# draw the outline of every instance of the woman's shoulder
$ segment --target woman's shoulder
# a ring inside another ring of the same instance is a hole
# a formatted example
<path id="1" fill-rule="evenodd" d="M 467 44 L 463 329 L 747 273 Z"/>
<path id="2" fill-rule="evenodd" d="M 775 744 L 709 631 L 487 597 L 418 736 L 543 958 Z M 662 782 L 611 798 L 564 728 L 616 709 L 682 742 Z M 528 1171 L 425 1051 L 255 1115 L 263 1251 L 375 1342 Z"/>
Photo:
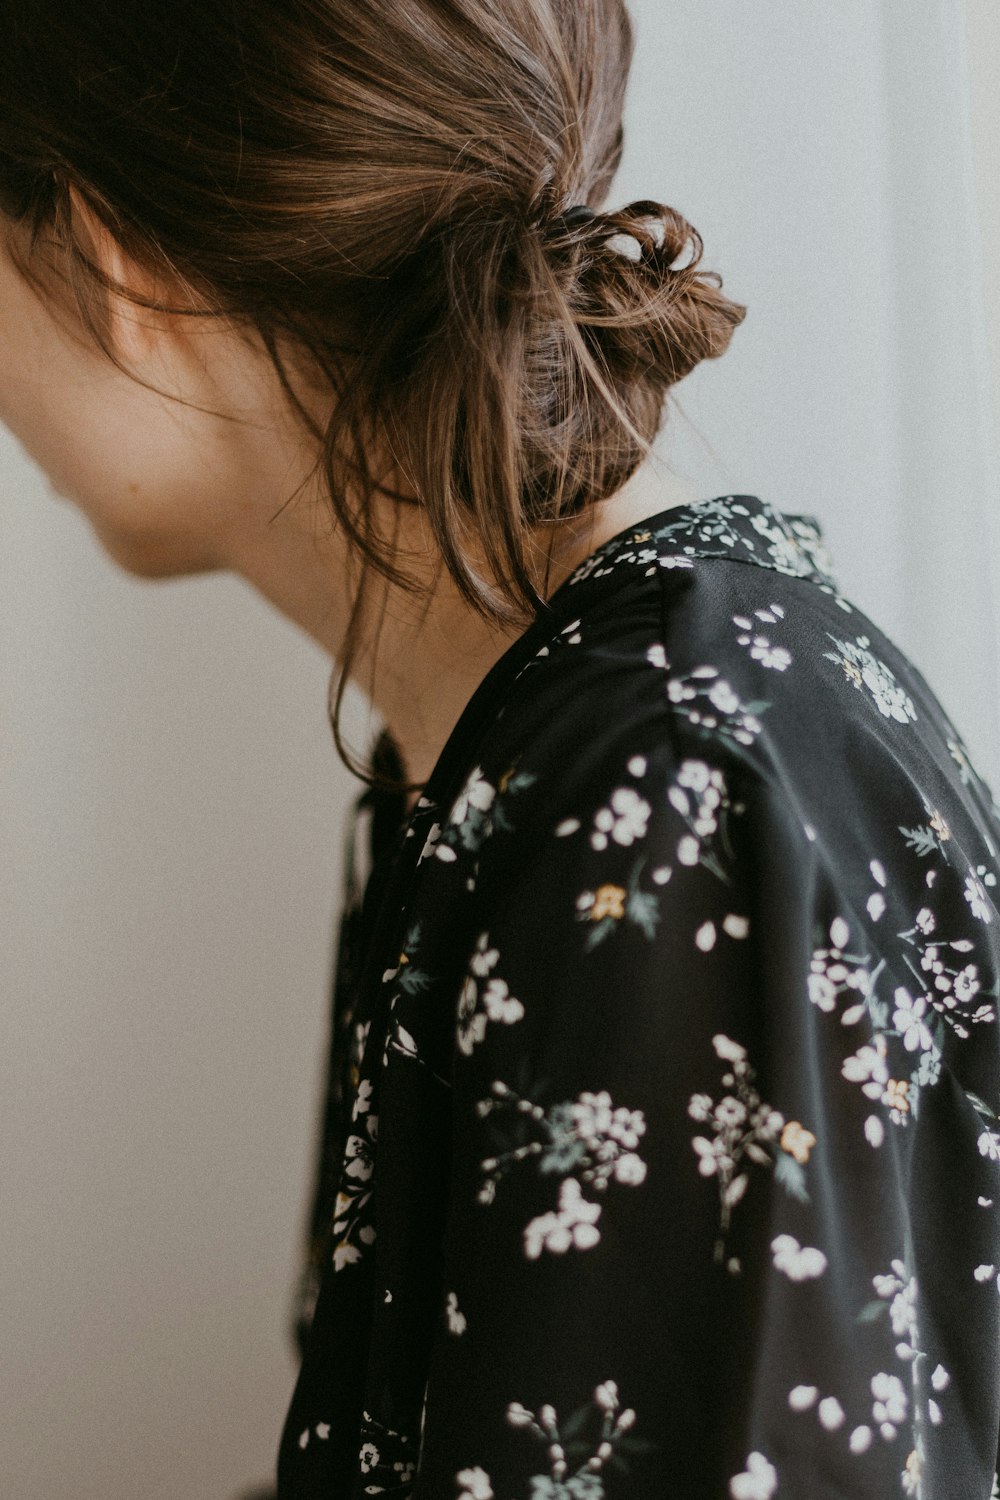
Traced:
<path id="1" fill-rule="evenodd" d="M 490 839 L 490 860 L 502 864 L 505 849 L 522 859 L 531 846 L 574 820 L 594 837 L 621 838 L 646 815 L 649 828 L 668 827 L 658 812 L 666 808 L 698 822 L 698 789 L 713 787 L 707 799 L 751 808 L 755 844 L 777 839 L 811 861 L 818 849 L 831 876 L 849 884 L 870 879 L 870 865 L 906 867 L 910 846 L 937 847 L 937 825 L 949 829 L 948 856 L 991 891 L 999 873 L 1000 810 L 954 725 L 919 671 L 865 613 L 810 581 L 709 558 L 620 588 L 604 602 L 561 623 L 525 663 L 447 802 L 435 814 L 459 845 L 471 841 L 468 819 L 476 820 L 476 849 Z"/>

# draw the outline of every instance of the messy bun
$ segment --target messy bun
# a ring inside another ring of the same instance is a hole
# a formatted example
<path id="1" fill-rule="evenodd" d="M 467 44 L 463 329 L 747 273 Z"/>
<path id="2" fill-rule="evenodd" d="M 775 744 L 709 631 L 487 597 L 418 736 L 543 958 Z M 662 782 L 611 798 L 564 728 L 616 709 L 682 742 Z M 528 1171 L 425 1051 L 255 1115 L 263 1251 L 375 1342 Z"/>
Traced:
<path id="1" fill-rule="evenodd" d="M 696 229 L 676 210 L 652 200 L 639 200 L 616 212 L 597 213 L 582 204 L 552 219 L 539 219 L 541 257 L 531 268 L 537 285 L 537 348 L 528 350 L 527 367 L 537 375 L 537 385 L 527 388 L 522 430 L 532 453 L 525 499 L 529 515 L 538 522 L 573 512 L 619 488 L 633 472 L 659 428 L 667 392 L 701 361 L 722 355 L 747 309 L 722 295 L 720 275 L 698 268 L 704 246 Z"/>
<path id="2" fill-rule="evenodd" d="M 533 529 L 584 511 L 620 488 L 642 461 L 660 428 L 667 393 L 702 360 L 721 356 L 747 309 L 722 295 L 719 273 L 700 269 L 702 239 L 679 211 L 648 199 L 602 212 L 622 151 L 622 110 L 634 35 L 621 0 L 356 0 L 97 0 L 35 0 L 0 52 L 0 208 L 31 229 L 31 250 L 45 233 L 66 252 L 67 277 L 87 326 L 111 360 L 124 368 L 102 334 L 107 283 L 77 240 L 70 189 L 74 188 L 136 263 L 191 292 L 181 312 L 242 322 L 259 336 L 297 413 L 315 438 L 331 507 L 362 565 L 342 656 L 333 730 L 344 763 L 365 780 L 377 779 L 351 761 L 339 731 L 339 709 L 360 642 L 364 599 L 373 574 L 415 590 L 375 520 L 375 495 L 421 505 L 446 566 L 467 602 L 502 629 L 526 623 L 543 602 L 534 565 Z M 301 399 L 303 377 L 330 397 L 321 423 Z M 470 552 L 483 556 L 491 579 L 482 578 Z"/>

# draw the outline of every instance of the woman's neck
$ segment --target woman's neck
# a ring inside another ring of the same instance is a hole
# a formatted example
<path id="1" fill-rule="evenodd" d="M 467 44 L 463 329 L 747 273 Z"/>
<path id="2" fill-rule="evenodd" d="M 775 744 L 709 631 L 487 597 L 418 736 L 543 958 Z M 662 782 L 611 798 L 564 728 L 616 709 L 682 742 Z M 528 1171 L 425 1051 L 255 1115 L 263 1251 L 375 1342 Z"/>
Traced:
<path id="1" fill-rule="evenodd" d="M 430 600 L 411 595 L 378 577 L 363 621 L 362 646 L 351 673 L 387 726 L 399 750 L 409 780 L 424 784 L 462 711 L 483 677 L 526 627 L 495 631 L 461 596 L 453 579 L 440 562 L 423 513 L 418 506 L 397 506 L 394 521 L 404 569 L 428 585 L 439 573 Z M 320 536 L 311 504 L 294 507 L 260 536 L 245 537 L 230 557 L 230 567 L 324 648 L 335 663 L 341 660 L 351 597 L 350 580 L 357 568 L 340 533 Z M 544 596 L 549 597 L 583 559 L 617 533 L 663 510 L 695 500 L 697 495 L 682 481 L 648 460 L 620 490 L 580 517 L 539 535 L 540 558 L 550 545 L 551 563 Z M 412 808 L 420 792 L 412 792 L 407 801 Z"/>

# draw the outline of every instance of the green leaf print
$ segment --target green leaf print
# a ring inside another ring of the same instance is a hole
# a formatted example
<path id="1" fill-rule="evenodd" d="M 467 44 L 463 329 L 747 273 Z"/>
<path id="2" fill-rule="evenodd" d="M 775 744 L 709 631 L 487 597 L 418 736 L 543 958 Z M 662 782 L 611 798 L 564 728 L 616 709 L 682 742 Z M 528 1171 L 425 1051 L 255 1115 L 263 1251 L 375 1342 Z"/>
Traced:
<path id="1" fill-rule="evenodd" d="M 805 1183 L 805 1174 L 802 1167 L 795 1158 L 783 1152 L 776 1155 L 774 1163 L 775 1179 L 790 1195 L 807 1204 L 810 1200 Z"/>

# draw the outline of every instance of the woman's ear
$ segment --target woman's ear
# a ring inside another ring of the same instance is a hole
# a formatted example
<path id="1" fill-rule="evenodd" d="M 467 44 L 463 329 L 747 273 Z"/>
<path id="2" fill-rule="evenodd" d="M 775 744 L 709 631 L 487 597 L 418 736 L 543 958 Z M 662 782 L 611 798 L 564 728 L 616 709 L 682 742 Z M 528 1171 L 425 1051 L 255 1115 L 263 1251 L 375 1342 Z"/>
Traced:
<path id="1" fill-rule="evenodd" d="M 81 247 L 99 269 L 115 285 L 107 288 L 107 330 L 113 349 L 126 364 L 144 366 L 162 346 L 164 335 L 179 332 L 176 316 L 134 302 L 129 293 L 174 307 L 190 303 L 190 295 L 142 266 L 126 252 L 78 188 L 70 183 L 69 192 L 73 233 Z"/>

